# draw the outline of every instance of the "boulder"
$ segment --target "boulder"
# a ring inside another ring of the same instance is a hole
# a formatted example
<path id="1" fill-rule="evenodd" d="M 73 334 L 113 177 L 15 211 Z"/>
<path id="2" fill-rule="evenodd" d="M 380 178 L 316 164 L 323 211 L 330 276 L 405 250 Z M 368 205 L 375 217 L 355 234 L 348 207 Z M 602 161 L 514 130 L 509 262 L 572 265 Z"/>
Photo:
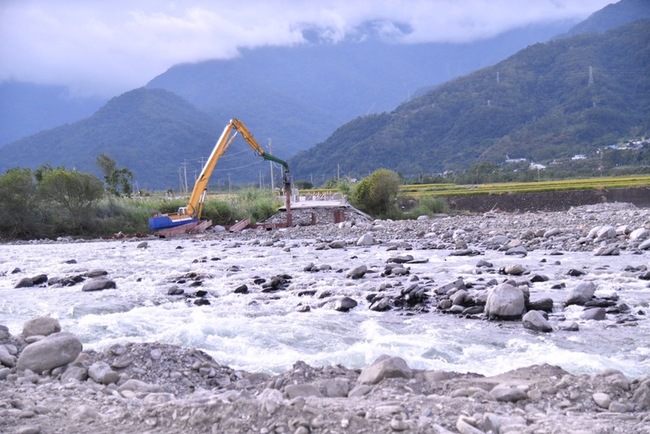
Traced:
<path id="1" fill-rule="evenodd" d="M 535 310 L 531 310 L 523 316 L 523 324 L 524 328 L 535 331 L 548 332 L 554 331 L 552 327 L 548 321 L 540 311 Z"/>
<path id="2" fill-rule="evenodd" d="M 596 232 L 596 240 L 604 240 L 616 237 L 616 229 L 614 226 L 608 225 L 604 225 L 606 226 L 601 226 Z"/>
<path id="3" fill-rule="evenodd" d="M 585 310 L 582 314 L 582 318 L 589 320 L 604 320 L 606 317 L 606 309 L 601 307 L 596 307 L 598 308 L 593 308 Z"/>
<path id="4" fill-rule="evenodd" d="M 504 269 L 505 274 L 518 276 L 523 274 L 526 270 L 526 268 L 521 264 L 514 264 L 516 265 L 506 266 Z"/>
<path id="5" fill-rule="evenodd" d="M 85 367 L 79 366 L 69 366 L 63 373 L 61 376 L 61 382 L 66 383 L 74 381 L 81 382 L 86 381 L 88 377 L 88 371 Z"/>
<path id="6" fill-rule="evenodd" d="M 9 353 L 9 352 L 5 346 L 1 345 L 0 346 L 0 367 L 4 365 L 5 366 L 11 368 L 15 366 L 16 362 L 16 357 Z"/>
<path id="7" fill-rule="evenodd" d="M 372 234 L 370 233 L 366 233 L 363 235 L 357 240 L 356 245 L 359 246 L 370 246 L 374 244 L 374 238 Z"/>
<path id="8" fill-rule="evenodd" d="M 558 228 L 553 228 L 548 230 L 543 234 L 543 238 L 550 238 L 557 235 L 561 234 L 561 230 Z"/>
<path id="9" fill-rule="evenodd" d="M 91 365 L 88 369 L 88 376 L 96 382 L 100 384 L 106 385 L 114 383 L 118 383 L 117 382 L 119 378 L 119 374 L 115 371 L 105 362 L 101 361 L 97 361 Z"/>
<path id="10" fill-rule="evenodd" d="M 346 241 L 342 240 L 335 240 L 331 242 L 327 245 L 332 249 L 341 249 L 345 248 L 347 244 Z"/>
<path id="11" fill-rule="evenodd" d="M 572 289 L 564 305 L 567 306 L 574 304 L 579 305 L 583 305 L 593 297 L 596 290 L 596 285 L 592 282 L 582 282 Z"/>
<path id="12" fill-rule="evenodd" d="M 24 324 L 22 333 L 25 338 L 38 335 L 47 336 L 56 333 L 61 332 L 61 327 L 58 320 L 54 318 L 48 317 L 38 317 L 32 319 L 28 321 Z"/>
<path id="13" fill-rule="evenodd" d="M 525 309 L 525 296 L 523 290 L 508 283 L 503 283 L 491 289 L 488 294 L 485 309 L 487 316 L 492 319 L 515 320 L 521 319 Z"/>
<path id="14" fill-rule="evenodd" d="M 523 246 L 516 246 L 511 248 L 510 248 L 506 251 L 505 255 L 519 255 L 523 257 L 527 256 L 527 249 Z"/>
<path id="15" fill-rule="evenodd" d="M 529 301 L 525 307 L 529 310 L 535 310 L 547 312 L 552 312 L 554 304 L 553 299 L 547 297 L 537 300 L 533 301 Z"/>
<path id="16" fill-rule="evenodd" d="M 298 397 L 311 397 L 309 396 L 318 397 L 322 397 L 320 390 L 315 386 L 311 384 L 293 384 L 285 387 L 284 392 L 285 396 L 289 399 L 292 399 Z"/>
<path id="17" fill-rule="evenodd" d="M 116 288 L 116 283 L 112 280 L 102 277 L 94 278 L 85 283 L 82 288 L 82 291 L 86 292 L 93 291 L 97 291 L 107 289 L 112 289 Z"/>
<path id="18" fill-rule="evenodd" d="M 629 235 L 630 242 L 631 241 L 641 241 L 649 238 L 650 236 L 650 232 L 648 229 L 644 228 L 640 228 L 633 230 Z"/>
<path id="19" fill-rule="evenodd" d="M 331 379 L 320 380 L 314 384 L 319 388 L 322 395 L 326 397 L 347 397 L 349 390 L 349 384 L 347 380 L 342 378 L 335 378 Z"/>
<path id="20" fill-rule="evenodd" d="M 376 384 L 387 378 L 404 378 L 409 379 L 413 377 L 413 372 L 404 359 L 398 357 L 394 357 L 383 355 L 378 358 L 373 364 L 363 369 L 357 380 L 358 384 Z"/>
<path id="21" fill-rule="evenodd" d="M 367 267 L 365 265 L 361 265 L 347 271 L 346 276 L 348 278 L 355 279 L 359 279 L 363 277 L 367 271 Z"/>
<path id="22" fill-rule="evenodd" d="M 641 243 L 638 247 L 641 250 L 649 250 L 650 248 L 650 238 Z"/>
<path id="23" fill-rule="evenodd" d="M 489 392 L 491 397 L 498 401 L 505 402 L 516 402 L 522 400 L 527 399 L 527 395 L 525 391 L 519 388 L 506 385 L 498 385 Z"/>
<path id="24" fill-rule="evenodd" d="M 34 285 L 31 277 L 25 277 L 23 278 L 22 278 L 15 284 L 14 288 L 18 288 L 31 287 Z"/>
<path id="25" fill-rule="evenodd" d="M 43 339 L 29 345 L 23 350 L 18 359 L 17 366 L 18 370 L 23 370 L 28 369 L 36 373 L 41 373 L 44 371 L 51 370 L 57 367 L 64 366 L 72 362 L 76 359 L 83 349 L 82 344 L 78 338 L 71 333 L 65 332 L 51 334 Z"/>
<path id="26" fill-rule="evenodd" d="M 347 312 L 358 305 L 358 304 L 354 299 L 347 297 L 343 297 L 335 302 L 334 307 L 335 310 L 342 312 Z"/>

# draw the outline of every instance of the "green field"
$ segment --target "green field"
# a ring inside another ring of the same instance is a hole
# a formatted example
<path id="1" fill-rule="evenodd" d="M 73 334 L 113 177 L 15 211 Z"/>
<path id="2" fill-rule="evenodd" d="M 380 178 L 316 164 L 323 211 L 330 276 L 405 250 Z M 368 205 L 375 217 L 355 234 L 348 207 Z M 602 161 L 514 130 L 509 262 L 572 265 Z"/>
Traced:
<path id="1" fill-rule="evenodd" d="M 464 195 L 518 193 L 552 191 L 582 190 L 589 189 L 626 188 L 650 186 L 650 175 L 632 175 L 619 177 L 604 177 L 551 181 L 515 183 L 500 183 L 469 185 L 460 185 L 448 183 L 440 184 L 423 184 L 401 185 L 400 190 L 400 197 L 412 197 L 431 196 L 440 197 Z M 300 194 L 329 193 L 336 193 L 337 189 L 320 189 L 316 190 L 301 190 Z"/>

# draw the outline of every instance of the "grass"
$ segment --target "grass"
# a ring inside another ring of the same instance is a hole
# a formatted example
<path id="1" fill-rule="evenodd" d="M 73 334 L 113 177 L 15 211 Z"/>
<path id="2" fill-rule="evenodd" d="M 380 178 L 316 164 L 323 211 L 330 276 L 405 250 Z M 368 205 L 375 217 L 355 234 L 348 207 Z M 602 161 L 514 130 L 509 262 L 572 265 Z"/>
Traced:
<path id="1" fill-rule="evenodd" d="M 615 188 L 625 188 L 650 186 L 650 175 L 631 175 L 616 177 L 603 177 L 565 180 L 533 182 L 499 183 L 468 185 L 459 185 L 450 183 L 436 184 L 417 184 L 400 186 L 399 196 L 416 198 L 429 196 L 440 197 L 464 195 L 520 193 L 534 192 Z M 320 189 L 316 190 L 300 190 L 301 195 L 315 192 L 332 194 L 339 191 L 335 189 Z"/>
<path id="2" fill-rule="evenodd" d="M 576 179 L 552 181 L 513 183 L 500 183 L 472 185 L 429 184 L 414 186 L 405 186 L 400 190 L 400 194 L 417 197 L 422 195 L 433 196 L 450 196 L 484 194 L 498 194 L 579 190 L 614 188 L 624 188 L 650 186 L 650 176 L 644 174 L 638 176 L 611 177 Z"/>

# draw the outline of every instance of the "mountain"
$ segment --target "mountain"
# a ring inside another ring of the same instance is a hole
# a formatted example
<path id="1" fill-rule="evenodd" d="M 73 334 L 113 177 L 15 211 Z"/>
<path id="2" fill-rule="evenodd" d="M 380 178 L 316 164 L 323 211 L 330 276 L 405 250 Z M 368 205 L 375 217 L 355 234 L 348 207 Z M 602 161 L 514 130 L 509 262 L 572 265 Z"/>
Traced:
<path id="1" fill-rule="evenodd" d="M 211 126 L 214 122 L 203 113 L 178 96 L 163 90 L 148 90 L 143 88 L 131 91 L 112 99 L 92 116 L 81 121 L 51 129 L 8 144 L 0 150 L 4 154 L 11 157 L 0 160 L 0 171 L 16 166 L 36 168 L 45 163 L 100 174 L 95 159 L 103 152 L 115 159 L 119 167 L 127 166 L 134 174 L 140 188 L 174 188 L 178 187 L 179 148 L 185 156 L 198 158 L 209 154 L 218 135 Z"/>
<path id="2" fill-rule="evenodd" d="M 466 168 L 479 161 L 502 162 L 507 156 L 528 158 L 538 162 L 594 151 L 598 147 L 611 144 L 621 137 L 645 135 L 650 131 L 650 20 L 642 20 L 599 34 L 583 34 L 533 45 L 497 64 L 444 84 L 420 97 L 404 103 L 392 112 L 360 117 L 336 130 L 327 140 L 310 149 L 300 153 L 289 161 L 296 179 L 312 180 L 316 183 L 342 175 L 361 177 L 380 167 L 396 170 L 406 176 L 436 173 L 451 169 Z"/>
<path id="3" fill-rule="evenodd" d="M 182 98 L 166 90 L 140 88 L 115 97 L 89 118 L 33 135 L 6 145 L 0 152 L 9 157 L 0 160 L 0 172 L 15 167 L 37 168 L 44 163 L 101 175 L 95 159 L 103 152 L 116 160 L 118 167 L 127 167 L 133 172 L 138 189 L 177 190 L 185 180 L 191 189 L 195 179 L 212 151 L 226 124 L 220 124 Z M 219 161 L 211 179 L 212 188 L 227 189 L 230 182 L 237 185 L 243 182 L 270 185 L 270 164 L 257 156 L 244 140 L 236 136 L 226 154 Z M 279 181 L 281 170 L 274 170 L 274 177 Z"/>
<path id="4" fill-rule="evenodd" d="M 95 98 L 72 97 L 64 86 L 52 86 L 13 81 L 0 83 L 0 135 L 0 146 L 23 137 L 67 123 L 76 121 L 90 116 L 105 103 L 105 99 Z"/>
<path id="5" fill-rule="evenodd" d="M 337 45 L 322 39 L 322 29 L 304 30 L 309 43 L 298 47 L 269 47 L 245 51 L 236 59 L 179 65 L 152 80 L 145 89 L 137 89 L 114 98 L 89 118 L 38 133 L 0 147 L 0 172 L 13 167 L 37 167 L 44 163 L 98 173 L 94 159 L 103 152 L 133 171 L 140 188 L 161 189 L 176 188 L 179 184 L 179 169 L 184 162 L 189 185 L 229 119 L 237 117 L 244 121 L 263 147 L 271 147 L 270 153 L 284 159 L 324 139 L 339 125 L 362 114 L 389 110 L 433 82 L 440 82 L 504 57 L 529 41 L 543 40 L 569 27 L 571 23 L 564 22 L 515 30 L 488 40 L 464 44 L 438 44 L 398 45 L 373 34 L 373 27 L 362 28 L 348 40 Z M 213 177 L 213 184 L 269 183 L 269 165 L 251 156 L 251 149 L 238 139 L 219 163 Z M 64 88 L 55 89 L 59 94 L 45 93 L 43 87 L 31 87 L 32 97 L 20 99 L 20 92 L 6 105 L 31 107 L 32 111 L 16 116 L 16 122 L 32 117 L 31 127 L 44 120 L 43 112 L 54 114 L 54 96 L 64 95 Z"/>
<path id="6" fill-rule="evenodd" d="M 399 44 L 373 33 L 373 23 L 368 23 L 349 39 L 336 44 L 322 40 L 323 29 L 303 31 L 308 44 L 291 47 L 268 47 L 244 50 L 239 57 L 227 60 L 215 60 L 174 66 L 148 83 L 146 88 L 163 88 L 178 94 L 222 124 L 234 117 L 241 118 L 264 143 L 270 139 L 276 155 L 286 158 L 323 140 L 338 126 L 361 115 L 392 110 L 400 103 L 411 98 L 422 88 L 443 82 L 498 61 L 532 43 L 543 41 L 569 29 L 573 22 L 557 22 L 513 30 L 486 40 L 459 44 L 445 43 Z"/>
<path id="7" fill-rule="evenodd" d="M 602 9 L 591 14 L 588 18 L 574 26 L 566 35 L 573 35 L 585 33 L 602 33 L 625 24 L 642 19 L 650 18 L 650 1 L 646 0 L 623 0 L 606 6 Z"/>

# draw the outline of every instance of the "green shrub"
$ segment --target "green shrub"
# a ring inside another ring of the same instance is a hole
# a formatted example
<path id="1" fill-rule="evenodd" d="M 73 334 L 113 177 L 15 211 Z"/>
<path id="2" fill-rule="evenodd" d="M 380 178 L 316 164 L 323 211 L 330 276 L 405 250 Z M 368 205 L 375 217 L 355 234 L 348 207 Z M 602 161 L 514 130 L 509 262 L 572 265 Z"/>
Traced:
<path id="1" fill-rule="evenodd" d="M 239 191 L 235 200 L 236 207 L 242 218 L 248 218 L 253 223 L 264 220 L 272 215 L 277 211 L 279 204 L 274 194 L 269 190 L 262 190 L 249 188 Z"/>
<path id="2" fill-rule="evenodd" d="M 423 196 L 418 199 L 418 204 L 409 211 L 405 213 L 405 218 L 414 219 L 422 215 L 432 216 L 434 214 L 444 213 L 448 212 L 448 205 L 445 200 L 441 198 L 437 198 L 430 196 Z"/>
<path id="3" fill-rule="evenodd" d="M 34 177 L 30 169 L 11 169 L 0 177 L 0 235 L 11 237 L 26 237 L 38 235 L 40 231 L 39 227 L 42 223 L 41 205 L 37 193 L 37 185 Z"/>
<path id="4" fill-rule="evenodd" d="M 202 219 L 203 218 L 207 220 L 212 220 L 213 224 L 226 225 L 230 225 L 234 224 L 236 220 L 240 219 L 240 213 L 231 203 L 223 201 L 207 201 L 204 206 Z"/>
<path id="5" fill-rule="evenodd" d="M 354 206 L 371 215 L 382 218 L 394 218 L 399 217 L 400 213 L 397 209 L 396 204 L 397 195 L 399 191 L 400 181 L 399 175 L 393 171 L 385 169 L 379 169 L 372 173 L 369 177 L 365 178 L 355 187 L 350 196 L 351 202 Z"/>

